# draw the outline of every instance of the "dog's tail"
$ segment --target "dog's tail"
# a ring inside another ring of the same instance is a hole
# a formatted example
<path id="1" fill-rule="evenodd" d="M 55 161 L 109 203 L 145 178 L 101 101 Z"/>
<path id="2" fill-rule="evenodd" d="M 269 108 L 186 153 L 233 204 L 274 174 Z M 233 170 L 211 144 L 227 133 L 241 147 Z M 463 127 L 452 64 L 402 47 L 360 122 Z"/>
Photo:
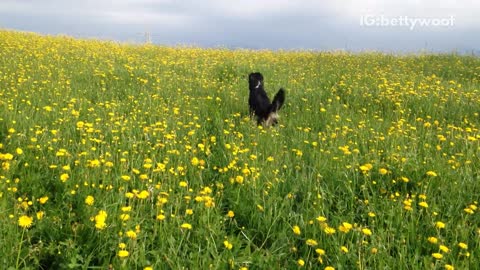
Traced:
<path id="1" fill-rule="evenodd" d="M 280 89 L 274 97 L 270 108 L 270 112 L 276 112 L 281 108 L 284 103 L 285 99 L 285 90 L 282 88 L 280 88 Z"/>
<path id="2" fill-rule="evenodd" d="M 281 108 L 284 103 L 285 99 L 285 91 L 282 87 L 274 97 L 270 106 L 268 116 L 265 122 L 266 126 L 269 126 L 276 125 L 279 117 L 277 111 Z"/>

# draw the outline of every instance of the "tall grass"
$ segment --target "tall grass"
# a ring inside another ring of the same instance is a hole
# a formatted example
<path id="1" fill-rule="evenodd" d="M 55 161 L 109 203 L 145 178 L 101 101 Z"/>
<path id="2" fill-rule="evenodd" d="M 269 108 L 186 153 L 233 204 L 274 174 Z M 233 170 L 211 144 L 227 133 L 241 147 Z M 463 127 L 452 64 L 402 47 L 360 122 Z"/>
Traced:
<path id="1" fill-rule="evenodd" d="M 294 268 L 345 269 L 477 269 L 480 264 L 480 219 L 478 205 L 480 190 L 479 146 L 480 62 L 478 58 L 454 55 L 422 55 L 400 56 L 371 53 L 361 54 L 318 52 L 284 52 L 161 47 L 149 45 L 140 46 L 0 31 L 0 244 L 0 264 L 15 269 L 222 269 L 290 269 Z M 246 75 L 253 71 L 263 72 L 270 96 L 281 87 L 287 88 L 287 102 L 281 111 L 280 125 L 272 128 L 257 127 L 248 116 Z"/>

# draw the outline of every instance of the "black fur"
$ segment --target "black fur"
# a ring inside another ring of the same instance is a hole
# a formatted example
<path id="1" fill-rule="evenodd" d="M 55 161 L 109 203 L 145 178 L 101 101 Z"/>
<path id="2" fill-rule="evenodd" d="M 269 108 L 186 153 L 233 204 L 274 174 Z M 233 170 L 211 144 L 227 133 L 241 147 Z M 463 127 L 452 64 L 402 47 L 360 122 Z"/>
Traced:
<path id="1" fill-rule="evenodd" d="M 259 125 L 264 124 L 268 126 L 277 124 L 278 118 L 277 111 L 281 108 L 284 103 L 285 99 L 285 90 L 281 88 L 274 97 L 271 103 L 264 89 L 264 81 L 263 76 L 260 72 L 256 72 L 249 75 L 249 91 L 250 89 L 248 104 L 249 102 L 249 106 L 250 114 L 255 116 Z"/>

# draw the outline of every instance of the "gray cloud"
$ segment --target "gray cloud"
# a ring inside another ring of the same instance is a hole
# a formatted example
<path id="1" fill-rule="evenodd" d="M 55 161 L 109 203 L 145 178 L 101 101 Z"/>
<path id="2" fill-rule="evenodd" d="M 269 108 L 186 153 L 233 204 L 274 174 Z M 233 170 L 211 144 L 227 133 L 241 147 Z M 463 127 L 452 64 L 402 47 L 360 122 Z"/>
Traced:
<path id="1" fill-rule="evenodd" d="M 0 4 L 0 27 L 52 34 L 65 34 L 82 37 L 94 37 L 127 41 L 142 41 L 144 32 L 150 32 L 154 42 L 171 45 L 178 44 L 191 44 L 208 47 L 215 46 L 284 49 L 336 49 L 402 51 L 417 51 L 425 49 L 437 51 L 466 50 L 479 49 L 480 39 L 477 34 L 480 29 L 480 19 L 475 16 L 480 10 L 480 4 L 472 0 L 450 1 L 416 0 L 396 1 L 364 0 L 316 1 L 262 0 L 229 1 L 213 0 L 200 1 L 186 0 L 182 1 L 166 0 L 97 0 L 72 1 L 52 0 L 37 1 L 33 0 L 2 0 Z M 406 16 L 413 18 L 445 18 L 453 15 L 456 23 L 448 27 L 418 27 L 412 30 L 407 27 L 393 26 L 361 26 L 361 18 L 366 15 L 391 17 Z"/>

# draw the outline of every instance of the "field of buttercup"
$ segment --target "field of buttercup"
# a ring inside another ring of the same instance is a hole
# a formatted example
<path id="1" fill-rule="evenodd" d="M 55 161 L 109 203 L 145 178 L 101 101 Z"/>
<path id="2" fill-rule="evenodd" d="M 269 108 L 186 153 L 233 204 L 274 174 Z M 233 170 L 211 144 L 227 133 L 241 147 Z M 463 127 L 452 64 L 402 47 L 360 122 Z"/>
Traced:
<path id="1" fill-rule="evenodd" d="M 480 261 L 480 145 L 480 59 L 472 56 L 418 54 L 402 56 L 372 53 L 261 51 L 162 47 L 150 45 L 133 45 L 4 31 L 0 31 L 0 255 L 0 264 L 10 269 L 390 269 L 479 269 Z M 280 124 L 272 128 L 260 128 L 248 115 L 248 72 L 262 71 L 270 98 L 281 87 L 286 88 L 286 103 L 280 112 Z"/>

